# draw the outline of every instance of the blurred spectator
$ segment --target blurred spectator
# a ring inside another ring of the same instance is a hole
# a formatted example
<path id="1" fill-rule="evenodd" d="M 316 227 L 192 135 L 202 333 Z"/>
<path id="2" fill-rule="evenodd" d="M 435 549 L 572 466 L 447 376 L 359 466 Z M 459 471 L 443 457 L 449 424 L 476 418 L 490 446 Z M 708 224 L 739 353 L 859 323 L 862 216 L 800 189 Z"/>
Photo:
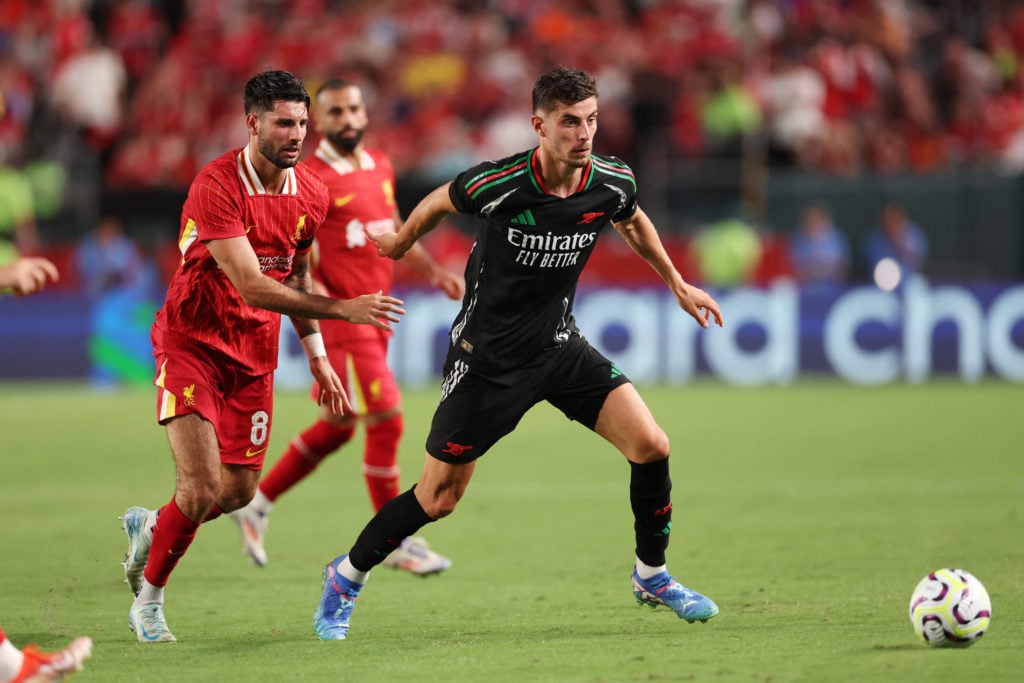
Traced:
<path id="1" fill-rule="evenodd" d="M 812 204 L 803 210 L 797 230 L 790 242 L 790 259 L 800 284 L 810 285 L 842 283 L 846 280 L 850 264 L 850 248 L 849 241 L 845 234 L 835 226 L 830 211 L 823 204 Z"/>
<path id="2" fill-rule="evenodd" d="M 146 287 L 147 265 L 135 243 L 124 234 L 122 223 L 116 216 L 105 216 L 100 222 L 94 232 L 81 241 L 76 251 L 76 264 L 81 281 L 86 292 L 91 298 L 95 299 L 112 290 L 120 288 L 138 289 Z"/>
<path id="3" fill-rule="evenodd" d="M 731 150 L 738 137 L 754 132 L 770 139 L 774 161 L 835 174 L 933 172 L 963 163 L 1019 173 L 1024 169 L 1024 93 L 1020 87 L 1024 57 L 1024 1 L 942 3 L 935 0 L 701 0 L 532 3 L 520 0 L 480 3 L 422 0 L 153 2 L 149 0 L 0 2 L 0 148 L 31 142 L 43 147 L 58 134 L 41 104 L 49 96 L 64 119 L 84 131 L 95 148 L 113 155 L 103 179 L 118 187 L 182 187 L 225 141 L 244 134 L 228 115 L 236 105 L 223 93 L 235 92 L 244 76 L 271 63 L 303 75 L 313 88 L 326 72 L 358 75 L 380 116 L 381 138 L 399 174 L 439 173 L 462 157 L 496 158 L 525 132 L 500 117 L 530 88 L 531 74 L 562 62 L 599 72 L 606 140 L 610 153 L 650 152 L 695 158 Z M 69 185 L 95 173 L 69 168 Z M 609 41 L 617 46 L 611 53 L 598 48 Z M 459 149 L 444 159 L 445 143 Z"/>
<path id="4" fill-rule="evenodd" d="M 759 103 L 749 90 L 743 80 L 742 64 L 737 59 L 724 59 L 711 66 L 711 83 L 712 91 L 702 104 L 701 111 L 702 128 L 707 133 L 710 149 L 736 153 L 740 151 L 743 137 L 760 129 L 762 122 L 762 114 Z"/>
<path id="5" fill-rule="evenodd" d="M 155 283 L 154 270 L 131 239 L 124 234 L 120 218 L 108 216 L 102 219 L 94 232 L 81 242 L 76 252 L 77 266 L 82 283 L 92 305 L 89 350 L 92 363 L 90 379 L 95 389 L 107 390 L 123 382 L 147 383 L 152 377 L 152 349 L 148 331 L 156 308 L 153 295 Z"/>
<path id="6" fill-rule="evenodd" d="M 159 58 L 159 52 L 163 47 L 169 27 L 165 24 L 156 5 L 161 5 L 165 7 L 175 3 L 165 2 L 156 3 L 151 0 L 120 0 L 110 3 L 105 3 L 109 8 L 109 17 L 107 21 L 107 33 L 110 37 L 110 47 L 117 51 L 123 60 L 126 75 L 132 83 L 137 82 L 151 72 Z"/>
<path id="7" fill-rule="evenodd" d="M 738 218 L 729 218 L 709 225 L 698 234 L 693 241 L 691 254 L 696 260 L 701 282 L 707 285 L 718 287 L 727 287 L 741 285 L 750 283 L 762 255 L 763 247 L 760 236 L 750 224 Z"/>
<path id="8" fill-rule="evenodd" d="M 916 69 L 902 65 L 895 73 L 896 92 L 898 100 L 898 111 L 894 124 L 906 145 L 906 164 L 912 170 L 919 173 L 928 173 L 947 167 L 948 161 L 945 136 L 940 126 L 934 102 L 924 75 Z"/>
<path id="9" fill-rule="evenodd" d="M 805 56 L 797 49 L 787 47 L 779 50 L 775 57 L 774 67 L 767 81 L 764 95 L 767 105 L 770 140 L 781 160 L 801 166 L 813 166 L 818 157 L 828 129 L 823 110 L 825 98 L 825 84 L 820 74 L 807 64 Z"/>
<path id="10" fill-rule="evenodd" d="M 50 86 L 50 92 L 53 104 L 65 119 L 79 128 L 90 146 L 101 153 L 106 152 L 114 143 L 121 129 L 127 74 L 121 55 L 105 45 L 99 35 L 87 23 L 85 42 L 77 51 L 73 52 L 58 69 Z"/>
<path id="11" fill-rule="evenodd" d="M 4 53 L 6 49 L 4 45 L 0 44 L 0 163 L 21 157 L 24 144 L 35 113 L 35 91 L 30 72 L 21 66 L 15 58 Z"/>
<path id="12" fill-rule="evenodd" d="M 868 237 L 865 249 L 867 264 L 876 282 L 885 289 L 894 289 L 904 281 L 908 275 L 921 272 L 928 252 L 928 240 L 923 230 L 910 219 L 904 207 L 893 201 L 883 206 L 879 224 Z"/>
<path id="13" fill-rule="evenodd" d="M 0 262 L 11 262 L 20 254 L 31 253 L 39 247 L 39 241 L 36 226 L 34 197 L 30 178 L 19 169 L 0 163 Z"/>

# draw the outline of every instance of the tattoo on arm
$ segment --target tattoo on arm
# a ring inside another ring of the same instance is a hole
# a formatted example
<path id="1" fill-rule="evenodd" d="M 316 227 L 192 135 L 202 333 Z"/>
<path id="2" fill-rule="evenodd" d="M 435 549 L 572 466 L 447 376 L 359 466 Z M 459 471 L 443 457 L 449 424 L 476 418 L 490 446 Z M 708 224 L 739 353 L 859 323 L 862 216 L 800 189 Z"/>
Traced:
<path id="1" fill-rule="evenodd" d="M 312 279 L 308 261 L 304 259 L 296 259 L 294 263 L 291 271 L 284 281 L 285 285 L 302 292 L 309 293 L 312 291 Z"/>

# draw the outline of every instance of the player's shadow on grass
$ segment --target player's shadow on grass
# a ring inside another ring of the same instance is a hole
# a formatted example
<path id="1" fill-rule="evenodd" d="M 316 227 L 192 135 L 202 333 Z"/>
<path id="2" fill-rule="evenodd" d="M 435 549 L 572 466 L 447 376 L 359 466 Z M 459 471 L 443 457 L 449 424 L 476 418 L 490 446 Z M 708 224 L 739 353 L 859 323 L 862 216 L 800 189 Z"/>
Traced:
<path id="1" fill-rule="evenodd" d="M 921 651 L 922 649 L 922 645 L 918 643 L 903 643 L 899 644 L 878 644 L 871 646 L 871 650 L 894 651 L 908 650 Z"/>

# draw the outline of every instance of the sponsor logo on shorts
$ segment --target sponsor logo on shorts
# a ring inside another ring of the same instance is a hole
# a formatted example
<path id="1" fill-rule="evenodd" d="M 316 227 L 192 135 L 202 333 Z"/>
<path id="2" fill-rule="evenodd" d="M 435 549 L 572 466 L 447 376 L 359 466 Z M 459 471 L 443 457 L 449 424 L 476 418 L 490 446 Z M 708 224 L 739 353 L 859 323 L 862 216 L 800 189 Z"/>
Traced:
<path id="1" fill-rule="evenodd" d="M 245 458 L 250 458 L 255 456 L 265 451 L 266 447 L 256 450 L 252 450 L 251 448 L 247 448 L 245 454 Z"/>
<path id="2" fill-rule="evenodd" d="M 441 451 L 450 454 L 455 457 L 461 456 L 467 451 L 474 447 L 471 445 L 464 445 L 451 442 L 447 442 L 447 447 Z"/>
<path id="3" fill-rule="evenodd" d="M 184 407 L 194 407 L 196 403 L 195 396 L 195 384 L 188 385 L 182 390 Z"/>

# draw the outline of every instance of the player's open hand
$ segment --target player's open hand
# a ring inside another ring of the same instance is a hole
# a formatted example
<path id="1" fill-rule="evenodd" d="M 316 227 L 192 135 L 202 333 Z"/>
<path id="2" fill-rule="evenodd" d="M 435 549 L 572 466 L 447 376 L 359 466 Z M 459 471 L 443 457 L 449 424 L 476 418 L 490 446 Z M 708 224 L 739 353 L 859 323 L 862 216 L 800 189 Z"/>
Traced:
<path id="1" fill-rule="evenodd" d="M 432 285 L 444 291 L 448 298 L 454 300 L 461 300 L 465 292 L 465 282 L 462 276 L 442 268 L 431 280 Z"/>
<path id="2" fill-rule="evenodd" d="M 22 257 L 13 262 L 0 268 L 0 284 L 10 288 L 16 296 L 24 296 L 38 292 L 44 289 L 48 282 L 56 282 L 59 278 L 59 274 L 55 265 L 46 258 L 38 257 Z"/>
<path id="3" fill-rule="evenodd" d="M 676 293 L 677 300 L 681 308 L 689 314 L 704 328 L 708 328 L 710 324 L 710 317 L 714 317 L 715 322 L 719 327 L 723 327 L 723 318 L 717 302 L 705 291 L 692 285 L 684 284 L 681 292 Z"/>
<path id="4" fill-rule="evenodd" d="M 339 378 L 326 356 L 314 357 L 309 361 L 310 371 L 317 383 L 319 391 L 317 398 L 318 405 L 325 406 L 333 413 L 337 415 L 345 415 L 354 413 L 354 410 Z"/>
<path id="5" fill-rule="evenodd" d="M 370 324 L 384 330 L 391 331 L 391 327 L 388 323 L 396 323 L 400 321 L 399 315 L 404 315 L 405 311 L 402 307 L 403 301 L 394 297 L 383 295 L 381 290 L 375 293 L 363 295 L 346 301 L 346 312 L 345 319 L 351 322 L 361 324 Z"/>

